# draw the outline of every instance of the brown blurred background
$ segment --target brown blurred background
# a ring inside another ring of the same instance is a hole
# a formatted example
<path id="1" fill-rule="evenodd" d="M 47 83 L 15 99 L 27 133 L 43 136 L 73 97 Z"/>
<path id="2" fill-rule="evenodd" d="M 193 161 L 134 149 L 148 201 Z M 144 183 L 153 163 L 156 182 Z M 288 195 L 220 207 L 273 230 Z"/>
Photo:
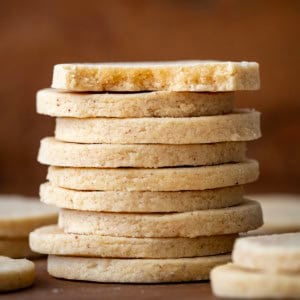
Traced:
<path id="1" fill-rule="evenodd" d="M 299 74 L 300 70 L 300 1 L 224 0 L 199 1 L 193 0 L 177 0 L 145 1 L 141 0 L 105 1 L 78 1 L 74 0 L 62 1 L 18 1 L 14 1 L 0 1 L 0 87 L 1 107 L 0 130 L 0 193 L 20 193 L 30 195 L 37 195 L 39 183 L 45 181 L 46 167 L 38 165 L 36 158 L 40 137 L 53 135 L 54 120 L 44 116 L 38 116 L 35 112 L 35 94 L 37 90 L 50 85 L 53 65 L 64 62 L 83 62 L 192 59 L 247 60 L 259 61 L 261 68 L 262 90 L 257 92 L 238 92 L 237 97 L 237 105 L 241 107 L 253 107 L 263 112 L 262 126 L 264 137 L 249 146 L 249 155 L 258 159 L 261 163 L 261 180 L 248 188 L 252 192 L 300 192 L 300 96 Z"/>

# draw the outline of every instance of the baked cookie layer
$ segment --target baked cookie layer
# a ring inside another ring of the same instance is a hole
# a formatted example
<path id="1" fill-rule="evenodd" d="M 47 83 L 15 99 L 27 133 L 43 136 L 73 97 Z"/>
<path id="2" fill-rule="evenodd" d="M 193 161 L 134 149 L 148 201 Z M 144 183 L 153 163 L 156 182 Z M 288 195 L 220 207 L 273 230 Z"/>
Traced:
<path id="1" fill-rule="evenodd" d="M 41 141 L 38 157 L 38 162 L 49 165 L 71 167 L 92 167 L 109 168 L 126 167 L 149 168 L 180 166 L 191 166 L 212 165 L 233 162 L 239 162 L 246 159 L 246 144 L 243 142 L 234 142 L 210 144 L 178 145 L 148 144 L 132 145 L 124 144 L 81 144 L 61 142 L 53 138 L 44 138 Z"/>
<path id="2" fill-rule="evenodd" d="M 159 192 L 142 192 L 112 191 L 79 191 L 61 188 L 50 183 L 45 183 L 40 186 L 40 193 L 41 201 L 47 204 L 54 205 L 58 207 L 71 209 L 88 211 L 119 212 L 179 212 L 212 209 L 228 207 L 240 204 L 243 200 L 244 190 L 243 186 L 236 186 L 210 190 L 196 191 Z"/>
<path id="3" fill-rule="evenodd" d="M 233 113 L 225 115 L 213 116 L 207 116 L 191 118 L 88 118 L 84 119 L 72 118 L 56 118 L 55 136 L 58 140 L 77 143 L 93 143 L 116 144 L 195 144 L 225 142 L 244 141 L 248 141 L 257 139 L 261 136 L 260 125 L 260 113 L 252 110 L 238 110 Z"/>
<path id="4" fill-rule="evenodd" d="M 4 256 L 0 256 L 0 292 L 6 292 L 16 290 L 30 286 L 33 284 L 35 277 L 35 268 L 34 264 L 30 261 L 25 259 L 13 259 Z"/>
<path id="5" fill-rule="evenodd" d="M 34 200 L 19 196 L 12 196 L 6 195 L 0 197 L 0 238 L 6 238 L 27 237 L 31 231 L 38 227 L 45 225 L 53 224 L 57 222 L 58 212 L 57 208 L 47 206 L 41 203 L 36 199 Z"/>
<path id="6" fill-rule="evenodd" d="M 211 269 L 216 266 L 230 261 L 230 255 L 220 255 L 203 257 L 168 259 L 130 259 L 86 258 L 63 256 L 56 256 L 50 255 L 48 259 L 48 270 L 49 274 L 55 277 L 73 280 L 77 280 L 101 282 L 146 283 L 179 282 L 190 281 L 207 280 Z"/>
<path id="7" fill-rule="evenodd" d="M 300 273 L 300 232 L 298 233 L 293 233 L 279 234 L 260 236 L 249 237 L 238 239 L 235 244 L 233 254 L 233 262 L 242 267 L 264 271 L 268 272 L 281 273 L 289 272 Z"/>
<path id="8" fill-rule="evenodd" d="M 187 237 L 192 238 L 200 236 L 205 236 L 231 234 L 252 230 L 262 225 L 262 214 L 260 206 L 257 202 L 245 200 L 242 204 L 232 207 L 220 209 L 206 210 L 178 213 L 156 214 L 105 213 L 70 210 L 62 209 L 59 214 L 59 225 L 66 233 L 89 234 L 97 234 L 107 236 L 140 237 Z"/>
<path id="9" fill-rule="evenodd" d="M 213 269 L 210 275 L 213 293 L 219 297 L 249 299 L 300 299 L 300 277 L 299 273 L 295 274 L 291 274 L 283 273 L 279 274 L 271 273 L 265 273 L 242 268 L 230 263 Z"/>
<path id="10" fill-rule="evenodd" d="M 259 65 L 254 62 L 238 62 L 206 61 L 198 60 L 194 61 L 147 62 L 123 63 L 111 63 L 79 64 L 79 63 L 55 65 L 53 76 L 52 87 L 72 91 L 150 91 L 160 90 L 175 91 L 219 91 L 254 90 L 258 89 L 260 85 L 259 74 Z"/>
<path id="11" fill-rule="evenodd" d="M 103 117 L 129 118 L 152 117 L 197 117 L 201 116 L 225 114 L 229 113 L 233 110 L 234 104 L 234 93 L 230 92 L 224 93 L 207 93 L 177 92 L 161 91 L 137 93 L 71 93 L 59 91 L 52 89 L 44 89 L 37 92 L 37 113 L 48 115 L 55 117 L 69 117 L 80 118 Z"/>
<path id="12" fill-rule="evenodd" d="M 86 190 L 91 191 L 95 190 L 102 191 L 173 191 L 213 189 L 223 187 L 246 184 L 256 180 L 259 173 L 259 168 L 258 163 L 254 160 L 248 160 L 240 163 L 233 163 L 213 166 L 195 167 L 170 168 L 154 169 L 135 169 L 129 168 L 111 169 L 87 168 L 49 167 L 47 177 L 48 180 L 55 185 L 66 188 L 78 190 Z"/>
<path id="13" fill-rule="evenodd" d="M 204 236 L 192 239 L 193 238 L 134 238 L 118 237 L 95 235 L 75 234 L 65 233 L 56 226 L 48 226 L 37 229 L 30 234 L 30 246 L 34 251 L 45 254 L 74 256 L 95 257 L 133 258 L 173 258 L 192 257 L 213 255 L 227 253 L 231 252 L 234 241 L 237 235 L 209 236 L 211 237 Z"/>

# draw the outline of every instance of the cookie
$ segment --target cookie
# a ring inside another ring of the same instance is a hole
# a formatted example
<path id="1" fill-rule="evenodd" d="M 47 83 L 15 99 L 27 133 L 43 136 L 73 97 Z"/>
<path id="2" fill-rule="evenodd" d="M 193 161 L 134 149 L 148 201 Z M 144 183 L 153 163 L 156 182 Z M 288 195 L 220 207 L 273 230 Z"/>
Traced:
<path id="1" fill-rule="evenodd" d="M 230 261 L 230 255 L 221 255 L 190 258 L 156 259 L 131 259 L 99 258 L 86 258 L 63 256 L 56 256 L 50 255 L 48 259 L 48 270 L 49 274 L 55 277 L 73 280 L 104 282 L 137 283 L 152 283 L 175 282 L 206 280 L 208 279 L 210 270 L 214 267 Z"/>
<path id="2" fill-rule="evenodd" d="M 291 272 L 300 273 L 300 232 L 298 233 L 292 233 L 268 235 L 242 238 L 237 240 L 234 247 L 233 256 L 233 262 L 242 267 L 270 272 L 280 273 Z"/>
<path id="3" fill-rule="evenodd" d="M 225 142 L 242 141 L 249 141 L 257 139 L 261 136 L 260 127 L 260 113 L 252 110 L 238 110 L 233 113 L 225 115 L 196 117 L 190 118 L 87 118 L 83 119 L 73 118 L 56 118 L 55 137 L 59 140 L 68 142 L 81 143 L 128 144 L 195 144 Z"/>
<path id="4" fill-rule="evenodd" d="M 25 259 L 12 259 L 4 256 L 0 256 L 0 292 L 6 292 L 20 289 L 31 286 L 33 284 L 35 277 L 35 268 L 34 264 L 30 261 Z"/>
<path id="5" fill-rule="evenodd" d="M 44 89 L 37 92 L 37 112 L 41 114 L 49 115 L 53 117 L 69 117 L 80 118 L 103 117 L 129 118 L 152 117 L 196 117 L 210 115 L 216 115 L 229 113 L 233 110 L 234 104 L 234 92 L 220 93 L 207 93 L 177 92 L 161 91 L 137 93 L 72 93 L 57 91 L 53 89 Z"/>
<path id="6" fill-rule="evenodd" d="M 44 138 L 41 142 L 38 157 L 38 162 L 49 165 L 71 167 L 90 167 L 111 168 L 124 167 L 153 168 L 179 166 L 195 166 L 220 164 L 230 162 L 239 162 L 246 159 L 246 144 L 243 142 L 236 142 L 209 144 L 179 145 L 147 144 L 134 145 L 114 144 L 79 144 L 62 142 L 52 138 Z"/>
<path id="7" fill-rule="evenodd" d="M 299 195 L 285 194 L 262 194 L 260 195 L 251 195 L 250 198 L 260 202 L 263 210 L 264 220 L 264 224 L 261 228 L 249 233 L 253 235 L 266 234 L 282 233 L 295 232 L 300 231 L 300 199 Z"/>
<path id="8" fill-rule="evenodd" d="M 226 298 L 253 299 L 300 299 L 300 274 L 290 274 L 282 273 L 278 274 L 274 273 L 265 273 L 248 269 L 242 268 L 230 263 L 225 265 L 214 268 L 211 272 L 210 276 L 213 293 L 217 296 Z"/>
<path id="9" fill-rule="evenodd" d="M 33 250 L 40 253 L 47 254 L 74 256 L 99 257 L 130 258 L 173 258 L 192 257 L 212 255 L 227 253 L 231 252 L 234 241 L 237 235 L 203 236 L 196 238 L 134 238 L 118 237 L 95 235 L 81 235 L 64 233 L 63 230 L 55 226 L 46 226 L 33 231 L 30 235 L 30 245 Z"/>
<path id="10" fill-rule="evenodd" d="M 194 61 L 145 62 L 121 63 L 106 63 L 84 64 L 75 63 L 71 64 L 63 64 L 55 65 L 53 76 L 52 87 L 72 91 L 153 91 L 157 90 L 172 91 L 214 91 L 256 90 L 260 87 L 259 72 L 259 65 L 254 62 L 236 62 L 206 61 L 196 60 Z"/>
<path id="11" fill-rule="evenodd" d="M 243 186 L 236 186 L 217 189 L 198 191 L 159 192 L 138 192 L 116 191 L 79 191 L 61 188 L 50 183 L 45 183 L 40 186 L 40 193 L 41 201 L 47 204 L 63 208 L 88 211 L 127 212 L 178 212 L 222 208 L 240 204 L 243 200 L 244 190 Z"/>
<path id="12" fill-rule="evenodd" d="M 47 206 L 41 203 L 36 199 L 32 199 L 19 196 L 10 196 L 6 195 L 0 197 L 0 237 L 2 238 L 7 237 L 11 238 L 22 237 L 27 237 L 32 230 L 40 226 L 52 224 L 56 223 L 58 215 L 58 209 L 56 208 Z"/>
<path id="13" fill-rule="evenodd" d="M 257 202 L 244 200 L 245 202 L 237 206 L 227 208 L 179 213 L 156 214 L 154 213 L 150 214 L 110 213 L 92 212 L 62 209 L 59 214 L 59 225 L 66 233 L 89 234 L 96 234 L 108 236 L 139 237 L 187 237 L 192 238 L 200 236 L 205 236 L 231 234 L 252 230 L 262 225 L 262 214 L 260 206 Z"/>
<path id="14" fill-rule="evenodd" d="M 17 238 L 1 239 L 0 237 L 0 256 L 7 256 L 13 258 L 32 258 L 39 257 L 40 255 L 30 250 L 29 244 L 28 237 L 24 238 Z"/>
<path id="15" fill-rule="evenodd" d="M 91 191 L 95 190 L 104 191 L 171 191 L 194 190 L 201 190 L 218 188 L 249 183 L 255 181 L 259 175 L 258 164 L 255 160 L 248 160 L 240 163 L 223 164 L 214 166 L 194 167 L 171 168 L 153 169 L 138 169 L 126 168 L 114 169 L 82 168 L 49 167 L 47 177 L 48 180 L 55 185 L 66 188 L 78 190 L 87 190 Z"/>

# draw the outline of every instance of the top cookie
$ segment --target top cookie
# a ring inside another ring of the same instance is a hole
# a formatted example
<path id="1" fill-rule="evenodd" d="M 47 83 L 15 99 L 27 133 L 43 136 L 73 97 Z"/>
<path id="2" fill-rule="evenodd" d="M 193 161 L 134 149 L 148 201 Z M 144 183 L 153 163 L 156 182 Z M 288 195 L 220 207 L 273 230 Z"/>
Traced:
<path id="1" fill-rule="evenodd" d="M 233 254 L 233 262 L 242 267 L 269 272 L 279 273 L 284 272 L 293 272 L 300 273 L 300 233 L 287 233 L 285 234 L 280 234 L 257 236 L 237 239 L 235 244 Z"/>
<path id="2" fill-rule="evenodd" d="M 107 63 L 85 64 L 76 63 L 55 65 L 54 68 L 52 87 L 54 88 L 72 91 L 125 91 L 129 92 L 138 91 L 154 91 L 158 90 L 167 91 L 196 91 L 200 92 L 209 91 L 213 92 L 220 91 L 253 90 L 258 90 L 260 85 L 259 72 L 259 65 L 255 62 L 233 62 L 211 61 L 202 61 L 148 62 L 120 63 Z"/>

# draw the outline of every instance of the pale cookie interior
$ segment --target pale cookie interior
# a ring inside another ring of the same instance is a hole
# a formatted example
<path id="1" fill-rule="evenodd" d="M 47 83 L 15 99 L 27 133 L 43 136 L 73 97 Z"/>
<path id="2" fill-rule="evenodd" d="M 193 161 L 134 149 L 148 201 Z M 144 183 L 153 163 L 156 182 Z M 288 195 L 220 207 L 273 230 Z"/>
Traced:
<path id="1" fill-rule="evenodd" d="M 157 90 L 180 91 L 214 91 L 257 90 L 260 85 L 258 64 L 254 62 L 231 62 L 209 61 L 176 61 L 172 62 L 154 62 L 126 63 L 72 64 L 61 64 L 54 67 L 52 87 L 72 91 L 136 91 Z"/>

